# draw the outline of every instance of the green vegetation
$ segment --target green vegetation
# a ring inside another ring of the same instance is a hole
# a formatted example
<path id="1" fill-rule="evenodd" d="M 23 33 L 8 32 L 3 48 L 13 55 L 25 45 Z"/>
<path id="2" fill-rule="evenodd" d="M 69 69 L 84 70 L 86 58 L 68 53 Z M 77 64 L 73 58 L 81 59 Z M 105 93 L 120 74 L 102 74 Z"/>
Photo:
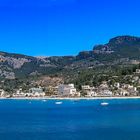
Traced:
<path id="1" fill-rule="evenodd" d="M 124 83 L 130 83 L 136 85 L 138 82 L 132 82 L 132 77 L 136 75 L 134 73 L 140 66 L 140 65 L 136 65 L 140 62 L 140 38 L 131 36 L 120 36 L 110 40 L 108 44 L 102 45 L 98 45 L 93 48 L 93 50 L 81 52 L 76 56 L 51 57 L 39 58 L 28 56 L 17 54 L 13 54 L 2 52 L 0 52 L 0 87 L 10 93 L 13 93 L 17 89 L 22 88 L 25 92 L 31 87 L 41 86 L 39 85 L 47 86 L 50 81 L 46 83 L 40 83 L 40 78 L 48 76 L 51 78 L 62 78 L 64 83 L 73 83 L 76 85 L 77 89 L 81 90 L 81 85 L 99 86 L 103 81 L 108 81 L 109 85 L 113 85 L 115 82 Z M 136 64 L 133 64 L 132 61 L 136 62 Z"/>

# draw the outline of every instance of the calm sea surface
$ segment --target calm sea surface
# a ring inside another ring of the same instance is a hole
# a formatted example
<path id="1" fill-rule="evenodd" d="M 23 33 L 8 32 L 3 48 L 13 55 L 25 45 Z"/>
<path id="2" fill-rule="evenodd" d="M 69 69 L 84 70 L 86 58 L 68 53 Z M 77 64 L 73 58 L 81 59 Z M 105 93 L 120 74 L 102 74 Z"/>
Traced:
<path id="1" fill-rule="evenodd" d="M 77 101 L 71 100 L 66 100 L 62 101 L 62 104 L 55 104 L 58 100 L 46 100 L 48 101 L 40 100 L 12 100 L 0 100 L 0 140 L 140 140 L 140 99 L 104 100 L 81 100 Z M 107 102 L 110 104 L 107 106 L 101 106 L 101 102 Z"/>

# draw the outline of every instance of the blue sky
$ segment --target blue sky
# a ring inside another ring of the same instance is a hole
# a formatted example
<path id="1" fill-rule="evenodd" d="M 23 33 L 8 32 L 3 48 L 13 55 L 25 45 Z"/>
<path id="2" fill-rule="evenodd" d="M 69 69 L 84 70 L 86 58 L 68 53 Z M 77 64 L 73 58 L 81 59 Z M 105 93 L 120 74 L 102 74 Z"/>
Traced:
<path id="1" fill-rule="evenodd" d="M 0 0 L 0 50 L 8 52 L 20 53 L 34 56 L 38 56 L 42 55 L 45 56 L 76 55 L 79 51 L 86 50 L 91 50 L 95 44 L 107 43 L 110 38 L 120 35 L 129 35 L 140 36 L 140 8 L 139 10 L 140 0 Z"/>

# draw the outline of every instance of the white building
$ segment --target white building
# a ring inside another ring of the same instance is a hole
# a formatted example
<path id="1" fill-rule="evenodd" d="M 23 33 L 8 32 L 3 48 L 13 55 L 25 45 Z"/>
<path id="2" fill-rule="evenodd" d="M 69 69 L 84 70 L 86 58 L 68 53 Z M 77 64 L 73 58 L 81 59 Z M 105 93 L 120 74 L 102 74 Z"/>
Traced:
<path id="1" fill-rule="evenodd" d="M 100 93 L 101 96 L 112 96 L 113 95 L 112 91 L 108 90 L 102 90 Z"/>
<path id="2" fill-rule="evenodd" d="M 93 97 L 97 96 L 97 93 L 95 91 L 95 87 L 91 87 L 88 85 L 83 85 L 82 88 L 82 90 L 86 92 L 87 95 L 85 96 L 89 97 Z"/>
<path id="3" fill-rule="evenodd" d="M 120 83 L 116 83 L 115 82 L 114 87 L 119 88 L 120 88 Z"/>
<path id="4" fill-rule="evenodd" d="M 58 88 L 58 94 L 62 96 L 79 96 L 79 93 L 77 93 L 76 88 L 75 89 L 74 84 L 70 84 L 66 85 L 62 84 L 63 85 L 59 85 Z"/>
<path id="5" fill-rule="evenodd" d="M 92 97 L 93 97 L 97 96 L 97 92 L 96 94 L 95 89 L 94 87 L 90 87 L 89 85 L 83 85 L 82 88 L 82 90 L 86 92 L 87 95 L 85 96 Z"/>
<path id="6" fill-rule="evenodd" d="M 0 89 L 0 95 L 2 98 L 5 94 L 5 91 L 2 89 Z"/>
<path id="7" fill-rule="evenodd" d="M 124 89 L 120 89 L 119 94 L 121 96 L 129 96 L 131 94 L 126 90 Z"/>
<path id="8" fill-rule="evenodd" d="M 30 90 L 29 88 L 29 93 L 26 94 L 26 96 L 35 97 L 44 97 L 45 95 L 45 94 L 42 89 L 43 88 L 31 88 Z"/>
<path id="9" fill-rule="evenodd" d="M 96 97 L 97 95 L 98 94 L 94 91 L 88 91 L 87 94 L 88 97 Z"/>
<path id="10" fill-rule="evenodd" d="M 105 81 L 103 82 L 102 83 L 99 87 L 100 89 L 105 90 L 109 88 L 107 82 Z"/>
<path id="11" fill-rule="evenodd" d="M 83 85 L 82 88 L 82 90 L 91 90 L 91 87 L 88 85 Z"/>
<path id="12" fill-rule="evenodd" d="M 140 69 L 136 69 L 136 74 L 140 74 Z"/>
<path id="13" fill-rule="evenodd" d="M 16 91 L 17 92 L 13 94 L 13 97 L 25 97 L 25 93 L 22 92 L 22 89 L 20 89 Z"/>

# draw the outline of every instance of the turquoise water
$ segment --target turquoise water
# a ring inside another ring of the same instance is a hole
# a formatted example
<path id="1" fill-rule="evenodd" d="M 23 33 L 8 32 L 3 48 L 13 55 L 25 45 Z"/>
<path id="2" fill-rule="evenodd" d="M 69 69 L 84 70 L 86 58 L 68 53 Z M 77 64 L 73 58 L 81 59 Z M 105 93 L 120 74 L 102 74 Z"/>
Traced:
<path id="1" fill-rule="evenodd" d="M 140 99 L 129 99 L 125 100 L 123 99 L 121 100 L 78 100 L 80 101 L 66 100 L 62 101 L 62 104 L 55 104 L 56 100 L 48 100 L 45 102 L 42 100 L 0 100 L 0 140 L 140 140 Z M 107 106 L 101 106 L 101 102 L 107 102 L 110 104 Z"/>

